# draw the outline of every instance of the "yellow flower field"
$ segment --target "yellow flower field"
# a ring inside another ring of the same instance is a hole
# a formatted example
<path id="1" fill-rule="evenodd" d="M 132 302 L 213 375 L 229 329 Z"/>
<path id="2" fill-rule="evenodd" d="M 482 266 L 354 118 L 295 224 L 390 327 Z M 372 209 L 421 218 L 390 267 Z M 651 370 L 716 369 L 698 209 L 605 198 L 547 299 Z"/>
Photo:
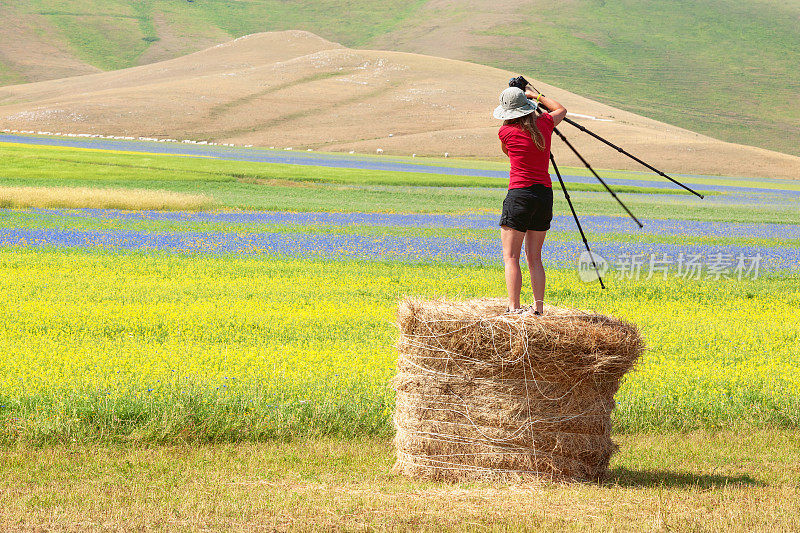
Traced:
<path id="1" fill-rule="evenodd" d="M 325 434 L 349 435 L 389 433 L 393 396 L 387 385 L 395 366 L 393 317 L 397 302 L 407 294 L 459 298 L 504 294 L 500 267 L 305 260 L 247 256 L 7 249 L 0 251 L 3 321 L 0 327 L 0 436 L 5 440 L 57 441 L 70 439 L 219 440 Z M 800 368 L 798 328 L 800 321 L 800 280 L 793 276 L 740 281 L 689 281 L 672 278 L 659 283 L 615 280 L 607 291 L 580 282 L 572 271 L 549 270 L 548 301 L 561 305 L 593 309 L 626 318 L 640 326 L 650 348 L 637 371 L 628 376 L 618 396 L 617 430 L 629 430 L 731 426 L 741 423 L 795 427 L 800 419 Z"/>

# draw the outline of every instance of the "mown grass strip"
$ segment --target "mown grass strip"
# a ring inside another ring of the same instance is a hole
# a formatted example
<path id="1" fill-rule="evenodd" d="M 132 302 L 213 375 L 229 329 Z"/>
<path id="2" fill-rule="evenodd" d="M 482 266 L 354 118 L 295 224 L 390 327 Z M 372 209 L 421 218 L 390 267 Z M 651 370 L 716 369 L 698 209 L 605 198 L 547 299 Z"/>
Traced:
<path id="1" fill-rule="evenodd" d="M 131 531 L 170 528 L 221 531 L 307 529 L 309 524 L 324 530 L 523 531 L 648 531 L 656 525 L 673 532 L 712 531 L 795 531 L 800 529 L 800 499 L 794 497 L 800 477 L 800 458 L 794 432 L 744 428 L 740 431 L 615 435 L 621 449 L 612 459 L 610 479 L 601 484 L 524 484 L 472 483 L 456 485 L 407 479 L 390 474 L 395 452 L 387 438 L 315 439 L 298 441 L 201 445 L 180 443 L 168 446 L 93 445 L 71 444 L 41 448 L 26 446 L 3 450 L 0 530 L 75 529 L 75 525 L 97 524 Z M 118 510 L 121 494 L 125 499 L 125 512 Z"/>

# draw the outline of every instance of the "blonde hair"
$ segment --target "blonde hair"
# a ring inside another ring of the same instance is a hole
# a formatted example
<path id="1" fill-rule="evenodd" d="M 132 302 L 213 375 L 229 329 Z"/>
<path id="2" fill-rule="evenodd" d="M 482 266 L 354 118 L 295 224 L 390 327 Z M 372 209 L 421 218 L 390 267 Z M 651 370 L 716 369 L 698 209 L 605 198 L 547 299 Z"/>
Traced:
<path id="1" fill-rule="evenodd" d="M 538 116 L 535 112 L 516 118 L 503 121 L 505 125 L 518 125 L 530 134 L 533 141 L 537 148 L 541 151 L 545 150 L 546 146 L 545 140 L 536 123 Z"/>

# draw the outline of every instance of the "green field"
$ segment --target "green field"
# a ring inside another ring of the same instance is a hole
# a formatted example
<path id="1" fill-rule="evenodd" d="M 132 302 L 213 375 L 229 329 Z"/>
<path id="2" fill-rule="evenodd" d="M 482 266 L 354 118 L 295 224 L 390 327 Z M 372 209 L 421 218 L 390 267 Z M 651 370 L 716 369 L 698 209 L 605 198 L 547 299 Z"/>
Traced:
<path id="1" fill-rule="evenodd" d="M 214 183 L 236 183 L 254 186 L 284 185 L 288 186 L 315 185 L 387 186 L 504 189 L 508 186 L 506 180 L 490 177 L 404 172 L 378 172 L 371 170 L 257 163 L 129 152 L 119 152 L 53 147 L 37 147 L 10 143 L 0 146 L 4 158 L 2 182 L 8 184 L 77 186 L 88 183 L 109 186 L 143 186 L 151 188 L 174 189 L 185 192 L 198 185 L 197 192 L 210 192 Z M 692 194 L 679 188 L 664 190 L 648 187 L 622 185 L 615 187 L 615 191 L 626 193 L 654 193 L 686 195 Z M 570 191 L 605 191 L 600 183 L 575 183 L 570 185 Z M 245 207 L 227 203 L 226 207 Z"/>
<path id="2" fill-rule="evenodd" d="M 202 218 L 202 213 L 176 213 L 166 219 L 122 211 L 105 215 L 83 210 L 0 209 L 0 240 L 16 232 L 33 231 L 28 241 L 0 246 L 0 430 L 0 530 L 210 530 L 633 531 L 796 531 L 800 485 L 800 362 L 797 357 L 800 287 L 797 270 L 764 272 L 758 279 L 608 278 L 609 290 L 579 281 L 572 267 L 548 267 L 547 303 L 608 313 L 636 323 L 649 346 L 638 367 L 624 378 L 613 416 L 613 437 L 622 448 L 612 461 L 609 480 L 596 484 L 447 484 L 405 479 L 391 474 L 394 394 L 388 383 L 396 371 L 396 304 L 407 295 L 464 299 L 505 294 L 500 262 L 455 264 L 433 258 L 411 261 L 326 255 L 325 237 L 367 237 L 375 243 L 396 238 L 449 239 L 457 243 L 496 243 L 497 230 L 440 226 L 235 221 L 242 209 L 383 213 L 439 213 L 470 216 L 497 213 L 506 185 L 501 179 L 260 164 L 158 155 L 0 145 L 0 193 L 11 186 L 112 188 L 123 198 L 130 189 L 203 194 L 233 222 Z M 691 221 L 800 223 L 793 205 L 758 203 L 732 188 L 698 201 L 686 194 L 652 195 L 645 174 L 604 172 L 630 182 L 622 196 L 638 215 L 674 222 L 674 234 L 625 233 L 623 224 L 589 232 L 590 242 L 665 245 L 799 247 L 799 239 L 738 234 L 691 236 Z M 196 251 L 125 250 L 107 246 L 99 236 L 92 246 L 37 246 L 36 232 L 148 234 L 156 238 L 196 234 Z M 215 231 L 233 237 L 263 234 L 320 239 L 300 256 L 260 250 L 220 253 L 204 250 L 204 238 Z M 617 204 L 594 186 L 575 186 L 573 195 L 581 215 L 621 214 Z M 576 232 L 554 227 L 545 245 L 579 244 Z M 750 187 L 754 181 L 699 176 L 692 182 Z M 757 179 L 758 186 L 773 191 L 797 190 L 794 182 Z M 568 213 L 561 199 L 556 214 Z M 469 163 L 449 160 L 456 169 Z M 527 286 L 522 301 L 533 298 Z"/>
<path id="3" fill-rule="evenodd" d="M 507 24 L 486 27 L 478 36 L 466 33 L 458 37 L 466 43 L 458 50 L 458 57 L 519 72 L 613 106 L 729 141 L 800 155 L 800 110 L 794 101 L 800 88 L 800 74 L 796 67 L 800 53 L 800 35 L 797 22 L 800 10 L 799 0 L 716 0 L 703 2 L 582 0 L 566 4 L 552 1 L 521 3 L 519 16 Z M 186 53 L 206 44 L 265 30 L 304 29 L 349 46 L 369 47 L 379 38 L 400 50 L 415 49 L 414 37 L 392 37 L 392 30 L 400 32 L 427 23 L 458 26 L 465 17 L 491 11 L 490 2 L 479 2 L 473 13 L 455 4 L 442 7 L 425 0 L 379 2 L 349 1 L 345 10 L 340 2 L 196 0 L 190 3 L 164 0 L 142 0 L 132 3 L 119 0 L 9 0 L 5 3 L 18 14 L 29 14 L 42 21 L 35 29 L 47 40 L 64 39 L 78 58 L 106 70 L 133 66 L 150 45 L 159 41 L 156 19 L 183 44 L 175 53 Z M 0 61 L 0 81 L 18 81 L 24 73 L 4 69 Z M 46 34 L 45 24 L 55 28 L 59 35 Z M 485 45 L 485 37 L 496 38 Z"/>
<path id="4" fill-rule="evenodd" d="M 0 255 L 7 319 L 0 334 L 4 349 L 18 357 L 5 360 L 2 411 L 11 423 L 1 437 L 8 442 L 51 442 L 137 439 L 150 442 L 240 440 L 331 435 L 388 435 L 393 397 L 385 386 L 394 371 L 392 316 L 398 301 L 406 294 L 463 298 L 504 293 L 500 266 L 317 259 L 233 254 L 212 255 L 109 251 L 102 247 L 91 249 L 4 249 Z M 547 300 L 622 316 L 640 325 L 652 350 L 621 390 L 615 424 L 619 432 L 742 426 L 796 427 L 800 414 L 800 384 L 793 352 L 800 287 L 797 275 L 772 274 L 756 280 L 615 280 L 613 292 L 602 292 L 577 280 L 571 269 L 551 269 Z M 504 190 L 504 179 L 264 164 L 160 155 L 4 145 L 0 185 L 116 188 L 123 194 L 127 187 L 205 194 L 223 209 L 453 213 L 497 212 Z M 496 230 L 435 227 L 226 222 L 79 217 L 57 212 L 6 210 L 0 216 L 0 228 L 72 231 L 141 231 L 154 235 L 185 232 L 274 233 L 289 236 L 363 236 L 371 238 L 447 238 L 466 243 L 494 242 Z M 648 188 L 626 187 L 625 201 L 643 217 L 733 221 L 799 221 L 790 206 L 714 204 L 714 195 L 701 202 L 680 193 L 667 203 Z M 718 246 L 797 246 L 797 240 L 726 235 L 703 236 L 588 232 L 592 243 L 692 244 Z M 574 184 L 576 203 L 582 215 L 621 214 L 617 205 L 595 186 Z M 551 231 L 550 243 L 579 243 L 577 232 Z M 613 177 L 642 181 L 646 174 L 612 172 Z M 795 183 L 762 180 L 767 186 L 795 188 Z M 727 184 L 752 185 L 745 180 L 720 180 Z M 555 210 L 564 213 L 568 207 L 559 199 Z M 59 354 L 60 364 L 42 354 Z M 308 249 L 310 258 L 324 250 Z"/>
<path id="5" fill-rule="evenodd" d="M 0 169 L 0 186 L 44 186 L 130 188 L 206 194 L 222 208 L 268 210 L 446 213 L 477 212 L 495 212 L 502 201 L 506 184 L 502 179 L 477 177 L 267 164 L 147 154 L 93 151 L 64 148 L 38 147 L 5 144 L 0 148 L 4 161 Z M 634 213 L 643 218 L 648 218 L 777 223 L 800 223 L 800 213 L 791 205 L 736 203 L 717 201 L 718 194 L 710 192 L 705 200 L 696 201 L 680 188 L 658 189 L 651 187 L 615 185 L 614 189 Z M 580 214 L 620 215 L 620 207 L 608 194 L 595 194 L 604 190 L 601 185 L 576 183 L 567 179 L 568 187 Z M 751 187 L 753 180 L 705 177 L 697 179 L 698 183 Z M 790 180 L 758 180 L 757 186 L 779 190 L 797 190 L 800 185 Z M 651 174 L 600 170 L 605 177 L 636 179 L 654 179 Z M 561 194 L 555 194 L 556 210 L 568 213 L 568 207 Z M 564 168 L 562 173 L 586 176 L 585 169 Z M 478 165 L 499 170 L 502 166 L 494 162 Z M 653 192 L 670 195 L 670 199 L 649 195 Z M 422 165 L 421 157 L 414 161 Z"/>

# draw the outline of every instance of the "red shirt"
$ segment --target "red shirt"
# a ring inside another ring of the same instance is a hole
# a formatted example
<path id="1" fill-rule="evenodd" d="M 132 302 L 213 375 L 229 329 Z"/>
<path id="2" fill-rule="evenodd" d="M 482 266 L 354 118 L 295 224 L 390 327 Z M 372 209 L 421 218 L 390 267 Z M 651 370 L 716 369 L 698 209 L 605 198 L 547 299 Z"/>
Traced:
<path id="1" fill-rule="evenodd" d="M 507 150 L 510 161 L 510 176 L 509 189 L 528 187 L 535 184 L 541 184 L 548 187 L 552 186 L 549 170 L 549 160 L 552 134 L 554 127 L 554 121 L 547 112 L 538 117 L 536 123 L 545 140 L 545 150 L 539 150 L 535 144 L 529 132 L 516 125 L 505 125 L 500 128 L 498 135 L 501 141 Z"/>

